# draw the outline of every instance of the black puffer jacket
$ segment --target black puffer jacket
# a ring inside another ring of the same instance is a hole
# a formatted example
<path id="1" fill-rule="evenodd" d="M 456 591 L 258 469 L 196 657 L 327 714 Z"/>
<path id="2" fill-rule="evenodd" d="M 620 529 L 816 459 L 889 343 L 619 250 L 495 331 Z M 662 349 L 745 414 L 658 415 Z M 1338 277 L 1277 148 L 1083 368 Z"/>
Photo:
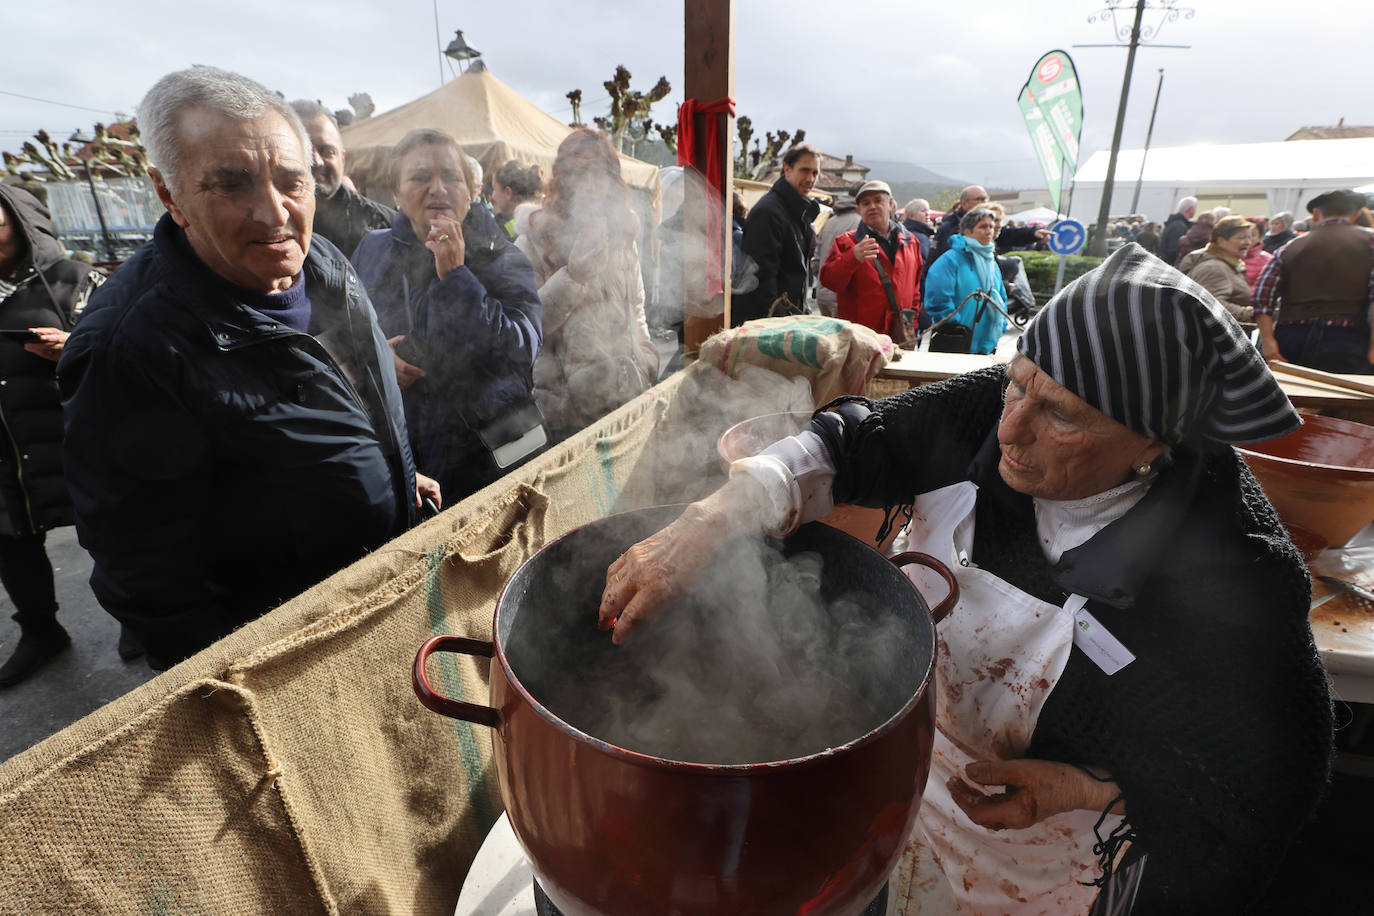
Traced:
<path id="1" fill-rule="evenodd" d="M 744 321 L 766 317 L 775 299 L 785 293 L 797 308 L 804 307 L 809 274 L 809 264 L 815 236 L 812 223 L 819 213 L 819 203 L 803 196 L 781 176 L 751 210 L 745 222 L 742 244 L 743 253 L 758 265 L 758 287 L 732 300 L 731 324 L 736 327 Z"/>
<path id="2" fill-rule="evenodd" d="M 151 240 L 97 291 L 57 365 L 67 423 L 64 458 L 81 541 L 95 561 L 90 585 L 104 608 L 139 634 L 155 667 L 177 662 L 309 587 L 405 530 L 415 517 L 415 480 L 392 355 L 357 275 L 338 249 L 321 237 L 313 238 L 302 272 L 312 307 L 313 334 L 300 333 L 242 303 L 231 288 L 193 256 L 170 217 L 164 214 Z"/>
<path id="3" fill-rule="evenodd" d="M 73 514 L 61 463 L 62 413 L 54 362 L 26 351 L 21 341 L 0 337 L 0 536 L 22 535 L 73 524 Z M 91 290 L 98 284 L 102 276 L 89 265 L 66 258 L 46 208 L 27 191 L 0 184 L 0 201 L 24 246 L 21 266 L 3 281 L 17 287 L 0 302 L 0 329 L 17 330 L 40 326 L 71 330 Z"/>
<path id="4" fill-rule="evenodd" d="M 1332 753 L 1332 707 L 1325 675 L 1307 621 L 1310 584 L 1305 568 L 1256 481 L 1229 446 L 1201 455 L 1180 448 L 1141 502 L 1052 567 L 1038 545 L 1033 500 L 1010 489 L 997 472 L 998 450 L 995 435 L 1005 377 L 999 366 L 933 384 L 876 403 L 851 401 L 812 420 L 836 464 L 834 500 L 872 506 L 910 506 L 913 495 L 967 479 L 979 485 L 972 561 L 1029 594 L 1061 606 L 1071 592 L 1089 597 L 1089 611 L 1136 655 L 1135 662 L 1108 677 L 1076 647 L 1043 707 L 1026 756 L 1103 768 L 1119 783 L 1135 848 L 1148 856 L 1137 913 L 1234 913 L 1257 899 L 1323 792 Z"/>

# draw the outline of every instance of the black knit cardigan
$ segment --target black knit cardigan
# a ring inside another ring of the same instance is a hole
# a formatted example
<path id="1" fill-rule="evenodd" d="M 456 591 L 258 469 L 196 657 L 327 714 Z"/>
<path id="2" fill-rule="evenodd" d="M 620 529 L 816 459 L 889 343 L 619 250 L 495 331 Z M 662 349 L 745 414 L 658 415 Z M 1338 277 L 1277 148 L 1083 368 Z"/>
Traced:
<path id="1" fill-rule="evenodd" d="M 1212 447 L 1204 453 L 1179 447 L 1146 496 L 1122 518 L 1051 566 L 1038 545 L 1032 499 L 1007 487 L 997 472 L 996 430 L 1007 376 L 996 367 L 906 392 L 879 402 L 843 398 L 816 415 L 811 428 L 822 436 L 837 466 L 834 500 L 910 513 L 913 495 L 967 479 L 979 484 L 972 562 L 1032 595 L 1059 605 L 1073 592 L 1089 598 L 1089 611 L 1136 655 L 1135 661 L 1109 678 L 1076 647 L 1041 713 L 1026 756 L 1103 768 L 1119 783 L 1133 848 L 1148 855 L 1135 912 L 1239 912 L 1260 895 L 1292 840 L 1314 811 L 1328 781 L 1333 742 L 1331 693 L 1307 623 L 1311 579 L 1257 482 L 1232 447 Z"/>

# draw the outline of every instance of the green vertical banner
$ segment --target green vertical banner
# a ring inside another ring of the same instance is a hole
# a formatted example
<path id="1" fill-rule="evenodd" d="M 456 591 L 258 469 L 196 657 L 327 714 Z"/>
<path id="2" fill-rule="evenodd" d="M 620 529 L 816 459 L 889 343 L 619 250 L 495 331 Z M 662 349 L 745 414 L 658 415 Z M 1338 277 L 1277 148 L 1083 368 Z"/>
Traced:
<path id="1" fill-rule="evenodd" d="M 1018 95 L 1018 101 L 1052 197 L 1058 210 L 1062 168 L 1065 163 L 1076 170 L 1081 133 L 1083 109 L 1081 91 L 1073 62 L 1067 52 L 1055 50 L 1042 55 L 1033 68 L 1030 76 Z"/>
<path id="2" fill-rule="evenodd" d="M 1051 129 L 1044 116 L 1042 111 L 1033 101 L 1027 89 L 1023 88 L 1019 103 L 1034 149 L 1036 156 L 1041 168 L 1056 212 L 1060 212 L 1061 179 L 1062 171 L 1062 155 L 1052 136 Z"/>

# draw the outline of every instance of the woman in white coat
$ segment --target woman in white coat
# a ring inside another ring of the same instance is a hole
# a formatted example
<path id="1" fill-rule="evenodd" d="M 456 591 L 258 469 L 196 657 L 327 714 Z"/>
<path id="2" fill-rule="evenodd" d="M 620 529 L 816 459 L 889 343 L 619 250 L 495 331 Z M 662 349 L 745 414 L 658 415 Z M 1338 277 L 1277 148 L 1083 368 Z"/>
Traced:
<path id="1" fill-rule="evenodd" d="M 635 238 L 639 227 L 616 155 L 605 135 L 580 127 L 561 142 L 543 207 L 530 215 L 529 230 L 516 241 L 533 265 L 543 308 L 543 344 L 534 367 L 535 397 L 555 439 L 562 439 L 585 427 L 653 385 L 658 376 L 658 354 L 649 334 L 644 307 L 644 290 Z"/>

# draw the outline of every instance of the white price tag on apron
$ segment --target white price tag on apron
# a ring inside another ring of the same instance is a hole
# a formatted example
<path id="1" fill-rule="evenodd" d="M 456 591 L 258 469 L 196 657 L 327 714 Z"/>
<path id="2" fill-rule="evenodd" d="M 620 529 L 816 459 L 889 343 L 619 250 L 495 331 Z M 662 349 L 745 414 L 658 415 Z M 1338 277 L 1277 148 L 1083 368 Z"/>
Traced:
<path id="1" fill-rule="evenodd" d="M 1134 660 L 1135 656 L 1092 615 L 1086 609 L 1087 599 L 1074 593 L 1065 603 L 1064 608 L 1072 614 L 1074 619 L 1073 644 L 1086 654 L 1108 676 L 1113 675 Z"/>

